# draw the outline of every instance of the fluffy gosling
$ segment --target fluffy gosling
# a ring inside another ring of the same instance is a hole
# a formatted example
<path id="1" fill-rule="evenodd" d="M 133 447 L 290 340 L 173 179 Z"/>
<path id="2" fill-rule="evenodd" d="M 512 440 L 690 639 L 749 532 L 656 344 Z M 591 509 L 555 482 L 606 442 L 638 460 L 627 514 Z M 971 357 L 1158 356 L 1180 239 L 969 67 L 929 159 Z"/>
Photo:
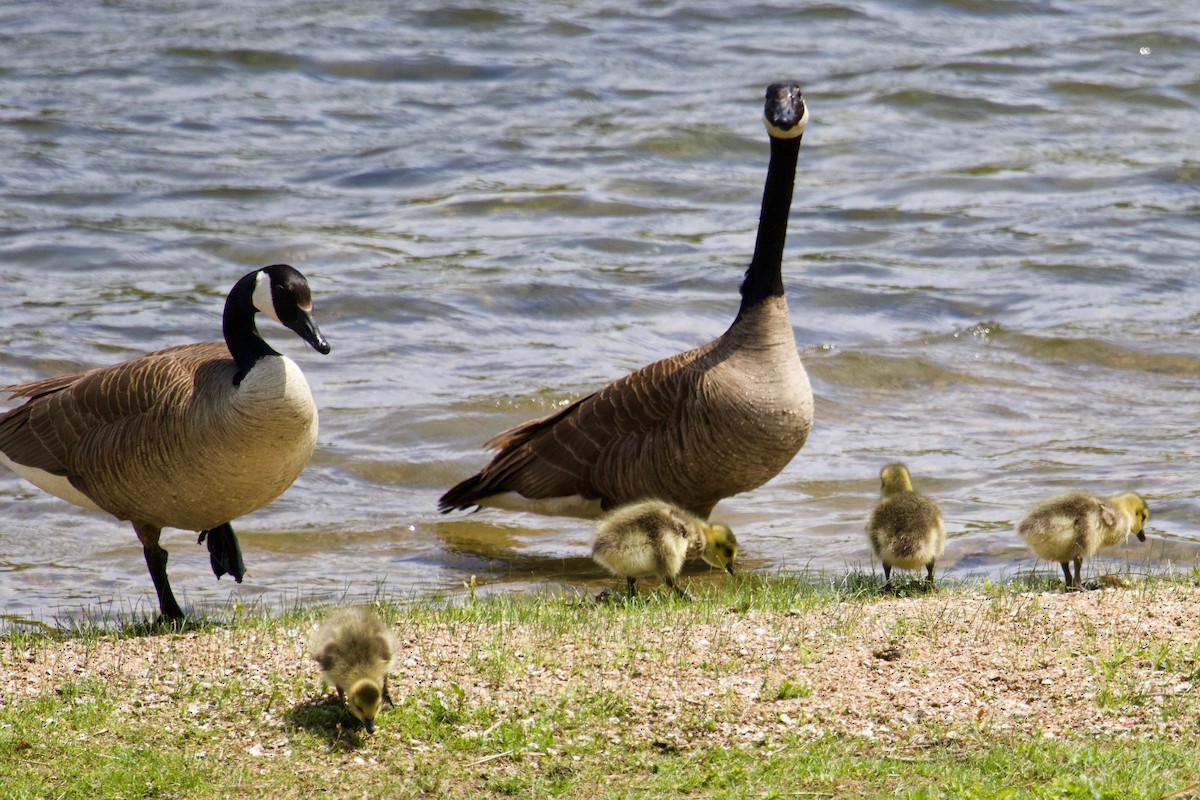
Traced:
<path id="1" fill-rule="evenodd" d="M 876 556 L 882 561 L 886 587 L 891 585 L 890 575 L 893 566 L 908 569 L 926 568 L 928 587 L 933 588 L 935 563 L 943 553 L 945 541 L 945 530 L 940 510 L 935 501 L 913 490 L 909 472 L 903 464 L 895 463 L 885 466 L 881 471 L 881 496 L 867 519 L 866 529 L 871 546 Z"/>
<path id="2" fill-rule="evenodd" d="M 338 698 L 345 703 L 353 715 L 363 723 L 368 734 L 374 731 L 374 720 L 383 702 L 392 703 L 387 691 L 387 675 L 393 665 L 397 648 L 396 641 L 385 623 L 367 609 L 346 609 L 334 613 L 323 622 L 314 636 L 312 649 L 313 657 L 319 665 L 323 680 L 337 690 Z"/>
<path id="3" fill-rule="evenodd" d="M 688 511 L 661 500 L 645 500 L 619 507 L 597 522 L 592 554 L 593 559 L 617 576 L 626 578 L 630 597 L 636 595 L 636 578 L 657 576 L 681 597 L 691 597 L 676 582 L 685 560 L 699 556 L 707 563 L 733 574 L 738 545 L 733 533 L 726 525 L 709 523 Z"/>
<path id="4" fill-rule="evenodd" d="M 1082 588 L 1080 573 L 1083 558 L 1092 556 L 1102 547 L 1108 547 L 1123 543 L 1130 533 L 1135 533 L 1139 541 L 1146 541 L 1144 530 L 1150 512 L 1143 498 L 1133 491 L 1105 498 L 1083 490 L 1055 496 L 1039 504 L 1018 524 L 1017 533 L 1038 556 L 1061 564 L 1067 590 Z M 1075 567 L 1073 577 L 1070 568 L 1071 561 Z"/>

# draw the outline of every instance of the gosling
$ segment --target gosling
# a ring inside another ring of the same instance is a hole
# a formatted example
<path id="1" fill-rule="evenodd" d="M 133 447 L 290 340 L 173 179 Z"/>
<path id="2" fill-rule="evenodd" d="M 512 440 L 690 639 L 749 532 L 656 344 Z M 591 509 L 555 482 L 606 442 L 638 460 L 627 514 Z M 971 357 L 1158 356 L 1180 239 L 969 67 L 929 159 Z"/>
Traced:
<path id="1" fill-rule="evenodd" d="M 393 705 L 387 690 L 387 676 L 393 665 L 397 648 L 396 641 L 385 623 L 367 609 L 346 609 L 334 613 L 323 622 L 314 636 L 312 645 L 313 657 L 319 665 L 324 681 L 335 688 L 339 699 L 345 703 L 352 714 L 363 723 L 368 734 L 374 732 L 374 720 L 383 702 Z"/>
<path id="2" fill-rule="evenodd" d="M 926 585 L 933 589 L 935 564 L 944 551 L 945 530 L 940 510 L 935 501 L 913 490 L 910 473 L 903 464 L 893 463 L 881 469 L 881 496 L 867 519 L 866 529 L 873 552 L 882 561 L 886 587 L 891 587 L 891 568 L 916 569 L 924 566 L 927 572 Z"/>
<path id="3" fill-rule="evenodd" d="M 1081 589 L 1081 566 L 1083 558 L 1092 556 L 1102 547 L 1108 547 L 1124 543 L 1130 533 L 1135 533 L 1139 541 L 1146 541 L 1144 529 L 1149 517 L 1149 510 L 1143 498 L 1132 492 L 1106 497 L 1083 491 L 1075 491 L 1053 497 L 1038 505 L 1018 524 L 1017 532 L 1031 549 L 1040 557 L 1060 563 L 1064 572 L 1066 590 Z M 1071 561 L 1075 567 L 1073 577 L 1070 568 Z"/>
<path id="4" fill-rule="evenodd" d="M 594 560 L 617 576 L 626 578 L 630 597 L 636 596 L 636 580 L 640 577 L 657 577 L 681 597 L 687 599 L 691 596 L 676 583 L 685 559 L 697 557 L 733 575 L 738 546 L 734 533 L 726 525 L 709 523 L 684 509 L 660 500 L 645 500 L 619 507 L 597 522 L 592 554 Z"/>

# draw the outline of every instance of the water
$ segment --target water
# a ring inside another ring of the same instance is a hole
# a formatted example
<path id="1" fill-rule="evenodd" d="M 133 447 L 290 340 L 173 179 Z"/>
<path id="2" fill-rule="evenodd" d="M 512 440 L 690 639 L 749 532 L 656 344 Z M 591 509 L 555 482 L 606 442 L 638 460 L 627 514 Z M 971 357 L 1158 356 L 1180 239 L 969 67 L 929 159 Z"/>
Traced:
<path id="1" fill-rule="evenodd" d="M 172 582 L 183 604 L 286 603 L 359 594 L 458 590 L 473 574 L 486 590 L 610 584 L 587 556 L 590 527 L 582 521 L 493 512 L 442 517 L 434 508 L 441 491 L 486 463 L 483 440 L 659 357 L 700 344 L 724 331 L 736 310 L 736 289 L 751 250 L 768 148 L 759 118 L 763 86 L 782 77 L 801 81 L 812 112 L 801 155 L 784 270 L 796 335 L 817 394 L 816 427 L 801 454 L 769 485 L 721 503 L 714 515 L 739 531 L 748 569 L 871 569 L 863 526 L 883 463 L 900 458 L 943 507 L 950 535 L 943 566 L 948 577 L 996 576 L 1039 567 L 1012 533 L 1013 522 L 1039 498 L 1066 487 L 1144 491 L 1153 509 L 1148 541 L 1109 554 L 1136 569 L 1195 565 L 1200 555 L 1197 320 L 1200 316 L 1197 227 L 1200 14 L 1111 3 L 972 1 L 795 4 L 528 2 L 66 4 L 37 1 L 0 6 L 0 286 L 0 380 L 7 384 L 120 360 L 152 348 L 217 337 L 223 296 L 238 276 L 263 263 L 290 262 L 309 276 L 332 355 L 323 358 L 282 330 L 263 331 L 305 369 L 321 410 L 321 438 L 311 466 L 279 501 L 236 522 L 250 572 L 243 586 L 214 581 L 193 533 L 167 532 Z M 128 524 L 72 508 L 5 473 L 0 476 L 0 609 L 11 619 L 58 619 L 155 607 L 140 548 Z"/>

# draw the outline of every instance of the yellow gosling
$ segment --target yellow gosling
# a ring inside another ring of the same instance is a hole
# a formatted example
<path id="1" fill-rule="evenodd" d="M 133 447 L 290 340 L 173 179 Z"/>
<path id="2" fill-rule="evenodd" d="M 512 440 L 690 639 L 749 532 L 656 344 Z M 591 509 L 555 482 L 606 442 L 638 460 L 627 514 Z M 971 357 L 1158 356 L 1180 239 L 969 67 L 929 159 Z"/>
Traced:
<path id="1" fill-rule="evenodd" d="M 683 598 L 690 597 L 676 582 L 686 559 L 699 557 L 711 565 L 733 574 L 738 548 L 737 539 L 726 525 L 709 523 L 699 517 L 672 504 L 659 500 L 645 500 L 617 508 L 597 522 L 592 556 L 597 562 L 619 577 L 626 577 L 630 597 L 636 595 L 636 579 L 646 577 L 657 577 Z"/>
<path id="2" fill-rule="evenodd" d="M 896 463 L 885 466 L 881 471 L 881 497 L 868 517 L 866 529 L 871 546 L 876 556 L 882 561 L 886 585 L 890 586 L 891 568 L 918 569 L 923 566 L 927 572 L 927 586 L 933 588 L 935 563 L 944 551 L 945 530 L 940 510 L 935 501 L 913 490 L 909 472 L 903 464 Z"/>
<path id="3" fill-rule="evenodd" d="M 1062 564 L 1067 590 L 1082 588 L 1080 572 L 1082 560 L 1095 554 L 1100 548 L 1114 546 L 1125 542 L 1130 533 L 1135 533 L 1139 541 L 1145 541 L 1144 529 L 1149 517 L 1149 510 L 1143 498 L 1132 492 L 1106 497 L 1083 491 L 1075 491 L 1053 497 L 1036 506 L 1018 525 L 1017 533 L 1038 556 Z M 1074 566 L 1074 576 L 1069 568 L 1072 561 Z"/>
<path id="4" fill-rule="evenodd" d="M 345 609 L 334 613 L 323 622 L 314 636 L 312 644 L 313 657 L 320 667 L 322 678 L 337 690 L 338 697 L 345 703 L 353 715 L 363 723 L 367 732 L 372 734 L 376 716 L 383 702 L 393 705 L 386 686 L 387 676 L 393 665 L 397 648 L 396 641 L 385 623 L 367 609 Z"/>

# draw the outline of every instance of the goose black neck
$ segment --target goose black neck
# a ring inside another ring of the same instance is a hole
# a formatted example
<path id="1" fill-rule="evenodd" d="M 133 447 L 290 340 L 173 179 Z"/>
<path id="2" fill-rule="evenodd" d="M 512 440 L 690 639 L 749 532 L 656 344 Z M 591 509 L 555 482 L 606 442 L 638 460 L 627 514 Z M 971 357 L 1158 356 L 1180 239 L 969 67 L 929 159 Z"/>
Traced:
<path id="1" fill-rule="evenodd" d="M 782 261 L 801 139 L 799 135 L 793 139 L 770 138 L 770 157 L 764 189 L 755 249 L 740 290 L 742 298 L 738 316 L 768 298 L 783 296 Z"/>
<path id="2" fill-rule="evenodd" d="M 228 348 L 238 368 L 233 382 L 236 387 L 260 359 L 267 356 L 276 356 L 280 354 L 270 347 L 257 331 L 255 320 L 256 309 L 252 301 L 258 272 L 243 277 L 231 291 L 226 301 L 223 318 L 223 333 Z"/>

